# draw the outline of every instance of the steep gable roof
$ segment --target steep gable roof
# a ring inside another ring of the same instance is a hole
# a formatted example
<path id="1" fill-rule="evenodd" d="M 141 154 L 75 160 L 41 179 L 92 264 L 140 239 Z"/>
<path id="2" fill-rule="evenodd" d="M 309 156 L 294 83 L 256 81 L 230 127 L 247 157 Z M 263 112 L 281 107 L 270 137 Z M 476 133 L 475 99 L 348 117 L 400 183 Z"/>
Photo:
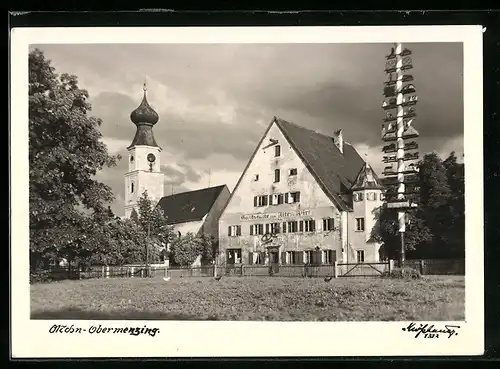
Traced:
<path id="1" fill-rule="evenodd" d="M 376 174 L 368 163 L 365 163 L 364 167 L 359 171 L 358 175 L 351 188 L 351 190 L 374 189 L 382 189 L 383 187 L 381 184 L 381 182 Z"/>
<path id="2" fill-rule="evenodd" d="M 193 221 L 197 221 L 202 220 L 204 216 L 208 213 L 224 188 L 228 188 L 225 184 L 218 186 L 192 191 L 185 192 L 163 197 L 159 202 L 157 206 L 160 206 L 167 218 L 168 224 L 175 224 Z"/>
<path id="3" fill-rule="evenodd" d="M 273 124 L 277 125 L 321 187 L 327 196 L 342 210 L 350 210 L 352 206 L 350 198 L 347 194 L 349 192 L 354 181 L 365 162 L 357 152 L 352 145 L 344 141 L 343 146 L 343 153 L 335 146 L 333 137 L 327 136 L 276 117 L 273 117 L 247 163 L 222 212 L 226 209 L 250 165 Z"/>
<path id="4" fill-rule="evenodd" d="M 318 183 L 330 199 L 343 210 L 350 210 L 350 205 L 346 198 L 342 195 L 349 191 L 358 174 L 365 162 L 352 145 L 344 141 L 343 146 L 343 153 L 336 147 L 333 137 L 327 136 L 279 118 L 274 118 L 276 123 Z"/>

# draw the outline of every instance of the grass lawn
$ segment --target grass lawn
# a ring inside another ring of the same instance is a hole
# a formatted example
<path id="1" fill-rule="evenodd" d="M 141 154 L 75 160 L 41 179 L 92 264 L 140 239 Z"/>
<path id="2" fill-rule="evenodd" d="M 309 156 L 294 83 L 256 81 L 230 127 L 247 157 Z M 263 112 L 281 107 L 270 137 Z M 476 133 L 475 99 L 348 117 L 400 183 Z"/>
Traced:
<path id="1" fill-rule="evenodd" d="M 166 282 L 161 278 L 97 279 L 93 280 L 69 281 L 31 285 L 31 319 L 82 319 L 193 320 L 236 320 L 331 321 L 465 320 L 465 288 L 464 277 L 446 276 L 430 276 L 411 281 L 375 278 L 339 278 L 327 283 L 321 278 L 233 277 L 216 281 L 212 278 L 176 278 Z"/>

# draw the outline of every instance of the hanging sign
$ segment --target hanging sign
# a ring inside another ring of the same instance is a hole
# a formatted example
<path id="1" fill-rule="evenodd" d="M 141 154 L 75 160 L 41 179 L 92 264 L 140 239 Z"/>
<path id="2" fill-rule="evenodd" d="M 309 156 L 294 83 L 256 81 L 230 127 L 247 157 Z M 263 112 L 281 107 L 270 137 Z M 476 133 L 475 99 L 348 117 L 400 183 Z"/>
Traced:
<path id="1" fill-rule="evenodd" d="M 410 202 L 408 201 L 402 201 L 398 202 L 391 202 L 386 204 L 387 208 L 406 208 L 410 207 Z"/>

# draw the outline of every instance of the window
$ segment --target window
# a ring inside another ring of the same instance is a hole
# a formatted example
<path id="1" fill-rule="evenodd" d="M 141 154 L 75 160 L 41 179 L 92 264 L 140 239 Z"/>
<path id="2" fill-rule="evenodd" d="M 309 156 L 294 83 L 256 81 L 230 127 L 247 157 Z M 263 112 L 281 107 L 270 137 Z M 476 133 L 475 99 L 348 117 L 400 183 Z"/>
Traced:
<path id="1" fill-rule="evenodd" d="M 268 234 L 270 231 L 270 224 L 265 224 L 265 234 Z"/>
<path id="2" fill-rule="evenodd" d="M 279 169 L 275 169 L 274 177 L 274 181 L 275 183 L 280 182 L 280 171 Z"/>
<path id="3" fill-rule="evenodd" d="M 380 200 L 383 201 L 385 200 L 385 194 L 381 193 L 380 194 Z"/>
<path id="4" fill-rule="evenodd" d="M 356 253 L 356 259 L 358 263 L 363 263 L 365 259 L 364 256 L 364 250 L 357 250 Z"/>
<path id="5" fill-rule="evenodd" d="M 259 179 L 259 175 L 257 174 L 256 173 L 253 177 L 253 181 L 258 181 Z"/>
<path id="6" fill-rule="evenodd" d="M 274 195 L 269 195 L 269 205 L 277 205 L 279 202 L 279 195 L 277 194 L 272 194 Z"/>
<path id="7" fill-rule="evenodd" d="M 134 155 L 130 156 L 130 161 L 131 163 L 134 162 L 134 156 L 132 156 Z"/>
<path id="8" fill-rule="evenodd" d="M 285 254 L 285 263 L 288 264 L 295 265 L 304 263 L 303 262 L 303 252 L 301 251 L 287 251 Z"/>
<path id="9" fill-rule="evenodd" d="M 294 176 L 297 175 L 297 168 L 292 168 L 291 170 L 290 168 L 289 174 L 290 176 Z"/>
<path id="10" fill-rule="evenodd" d="M 367 200 L 371 201 L 375 201 L 376 199 L 376 193 L 374 192 L 368 192 L 366 198 Z"/>
<path id="11" fill-rule="evenodd" d="M 130 191 L 131 189 L 131 193 L 134 193 L 134 182 L 131 182 L 131 188 Z"/>
<path id="12" fill-rule="evenodd" d="M 300 192 L 294 192 L 286 194 L 287 196 L 287 203 L 296 203 L 300 202 Z"/>
<path id="13" fill-rule="evenodd" d="M 359 201 L 359 198 L 358 193 L 354 193 L 353 196 L 353 201 L 355 202 Z"/>
<path id="14" fill-rule="evenodd" d="M 365 218 L 356 218 L 356 231 L 363 231 L 365 230 L 364 219 Z"/>
<path id="15" fill-rule="evenodd" d="M 260 196 L 255 196 L 254 199 L 254 206 L 256 207 L 267 206 L 268 202 L 268 196 L 266 195 L 262 195 Z"/>
<path id="16" fill-rule="evenodd" d="M 263 235 L 264 233 L 264 229 L 263 224 L 253 224 L 255 225 L 250 225 L 250 235 Z"/>
<path id="17" fill-rule="evenodd" d="M 315 221 L 313 220 L 307 220 L 303 221 L 300 221 L 299 227 L 301 232 L 311 232 L 315 231 Z"/>
<path id="18" fill-rule="evenodd" d="M 283 199 L 284 195 L 283 194 L 279 194 L 277 199 L 277 203 L 278 205 L 283 204 Z"/>
<path id="19" fill-rule="evenodd" d="M 241 225 L 233 225 L 228 227 L 228 236 L 233 237 L 237 236 L 241 236 Z"/>
<path id="20" fill-rule="evenodd" d="M 311 250 L 307 250 L 309 251 L 305 251 L 305 260 L 304 260 L 306 264 L 311 264 L 313 260 L 313 251 Z"/>
<path id="21" fill-rule="evenodd" d="M 278 223 L 271 223 L 270 226 L 270 230 L 272 234 L 275 234 L 280 233 L 280 224 Z"/>
<path id="22" fill-rule="evenodd" d="M 287 222 L 287 227 L 288 233 L 294 233 L 298 231 L 297 226 L 298 226 L 298 222 L 296 221 L 291 221 Z"/>
<path id="23" fill-rule="evenodd" d="M 287 232 L 287 224 L 288 223 L 284 222 L 282 224 L 282 232 L 285 233 Z"/>
<path id="24" fill-rule="evenodd" d="M 325 264 L 330 265 L 334 263 L 336 259 L 336 254 L 335 250 L 323 250 L 322 253 L 322 263 Z"/>
<path id="25" fill-rule="evenodd" d="M 226 254 L 227 264 L 237 264 L 241 263 L 241 249 L 227 249 Z"/>
<path id="26" fill-rule="evenodd" d="M 363 193 L 359 193 L 358 196 L 359 201 L 363 201 L 364 198 Z"/>
<path id="27" fill-rule="evenodd" d="M 324 218 L 323 221 L 323 231 L 327 231 L 334 230 L 334 219 L 332 218 Z"/>
<path id="28" fill-rule="evenodd" d="M 265 253 L 263 252 L 249 252 L 249 256 L 248 260 L 249 264 L 263 265 L 265 262 Z"/>
<path id="29" fill-rule="evenodd" d="M 275 148 L 275 157 L 279 157 L 281 154 L 281 149 L 280 145 L 276 145 Z"/>

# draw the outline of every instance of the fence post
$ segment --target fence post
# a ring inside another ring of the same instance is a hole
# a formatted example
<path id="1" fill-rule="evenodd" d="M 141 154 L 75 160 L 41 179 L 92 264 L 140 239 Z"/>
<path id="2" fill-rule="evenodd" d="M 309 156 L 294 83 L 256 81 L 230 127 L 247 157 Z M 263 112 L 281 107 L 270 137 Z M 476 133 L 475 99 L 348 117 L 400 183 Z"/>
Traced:
<path id="1" fill-rule="evenodd" d="M 106 278 L 109 278 L 110 276 L 110 269 L 108 265 L 106 267 Z"/>
<path id="2" fill-rule="evenodd" d="M 144 269 L 141 269 L 141 277 L 144 277 Z"/>
<path id="3" fill-rule="evenodd" d="M 420 261 L 420 274 L 423 275 L 424 273 L 425 262 L 422 258 Z"/>
<path id="4" fill-rule="evenodd" d="M 102 278 L 105 278 L 105 267 L 103 264 L 102 269 Z"/>
<path id="5" fill-rule="evenodd" d="M 394 269 L 394 260 L 390 259 L 389 260 L 389 265 L 388 263 L 389 273 Z"/>
<path id="6" fill-rule="evenodd" d="M 131 278 L 134 278 L 134 267 L 131 267 L 130 270 L 131 274 Z"/>
<path id="7" fill-rule="evenodd" d="M 334 264 L 334 278 L 338 278 L 337 263 L 339 262 L 335 261 Z"/>

